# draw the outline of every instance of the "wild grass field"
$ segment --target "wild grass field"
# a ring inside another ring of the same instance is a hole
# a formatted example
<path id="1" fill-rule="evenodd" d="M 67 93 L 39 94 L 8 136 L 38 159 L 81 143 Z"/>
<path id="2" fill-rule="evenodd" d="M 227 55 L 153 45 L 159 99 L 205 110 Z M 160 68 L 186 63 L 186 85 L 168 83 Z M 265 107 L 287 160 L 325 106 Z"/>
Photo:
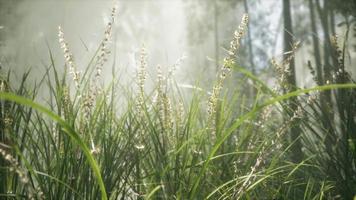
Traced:
<path id="1" fill-rule="evenodd" d="M 324 83 L 319 81 L 316 73 L 311 67 L 311 71 L 317 83 L 315 87 L 299 88 L 289 83 L 290 63 L 299 47 L 296 43 L 286 59 L 273 61 L 277 81 L 276 85 L 270 86 L 239 63 L 238 50 L 243 47 L 240 42 L 248 30 L 248 15 L 244 14 L 240 24 L 232 34 L 230 46 L 224 58 L 219 63 L 219 71 L 213 87 L 208 92 L 201 88 L 198 80 L 189 94 L 182 90 L 174 78 L 175 67 L 171 67 L 166 74 L 157 62 L 156 76 L 153 80 L 146 78 L 149 53 L 143 45 L 140 53 L 139 66 L 132 85 L 125 85 L 117 78 L 115 67 L 106 64 L 111 55 L 110 42 L 112 34 L 112 24 L 121 22 L 116 20 L 116 9 L 114 8 L 101 41 L 94 56 L 89 60 L 86 67 L 78 66 L 66 37 L 66 30 L 58 28 L 58 40 L 63 52 L 64 66 L 57 63 L 50 48 L 48 54 L 49 65 L 44 74 L 35 85 L 27 83 L 32 71 L 24 72 L 20 81 L 15 84 L 11 82 L 12 73 L 2 73 L 0 99 L 0 199 L 205 199 L 354 199 L 356 195 L 356 83 L 345 69 L 343 42 L 335 38 L 333 47 L 339 58 L 332 78 Z M 103 84 L 102 68 L 113 68 L 112 81 L 108 84 Z M 44 100 L 39 97 L 40 90 L 45 90 L 49 97 Z M 228 85 L 229 78 L 239 76 L 234 86 Z M 155 86 L 147 89 L 147 83 Z"/>

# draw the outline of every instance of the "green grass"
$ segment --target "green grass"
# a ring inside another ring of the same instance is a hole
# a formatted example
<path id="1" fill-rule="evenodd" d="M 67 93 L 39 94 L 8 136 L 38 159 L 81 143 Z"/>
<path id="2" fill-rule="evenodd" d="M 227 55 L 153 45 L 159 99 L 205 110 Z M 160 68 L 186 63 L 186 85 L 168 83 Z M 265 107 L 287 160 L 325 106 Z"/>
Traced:
<path id="1" fill-rule="evenodd" d="M 352 101 L 356 86 L 351 79 L 283 94 L 273 90 L 261 80 L 244 68 L 236 65 L 234 56 L 224 64 L 221 73 L 235 73 L 241 75 L 238 88 L 225 85 L 225 76 L 218 78 L 215 85 L 224 86 L 210 96 L 204 91 L 195 90 L 187 95 L 174 80 L 158 71 L 158 78 L 152 89 L 145 88 L 145 58 L 143 54 L 139 70 L 136 88 L 123 85 L 116 79 L 104 86 L 98 83 L 96 55 L 89 63 L 80 79 L 78 87 L 73 86 L 72 76 L 66 72 L 59 74 L 57 65 L 49 49 L 51 64 L 39 83 L 31 89 L 26 81 L 30 73 L 25 73 L 21 82 L 17 88 L 11 88 L 10 75 L 2 80 L 1 103 L 0 161 L 1 199 L 205 199 L 331 199 L 356 195 L 352 188 L 356 186 L 355 180 L 342 178 L 343 173 L 354 174 L 356 170 L 353 164 L 355 160 L 354 129 L 352 125 L 355 115 L 345 113 L 353 107 Z M 321 104 L 323 91 L 331 91 L 341 102 L 331 102 L 340 112 L 335 112 L 335 120 L 329 119 L 328 123 L 335 128 L 333 134 L 317 122 L 326 118 Z M 292 157 L 292 149 L 297 144 L 301 144 L 303 161 L 295 162 Z M 289 129 L 293 126 L 301 126 L 301 132 L 298 140 L 290 140 Z M 286 101 L 296 98 L 301 111 L 290 110 Z M 246 79 L 251 79 L 256 93 L 252 96 L 244 92 L 248 86 Z M 39 103 L 38 88 L 45 88 L 50 96 Z M 325 142 L 328 135 L 341 141 L 330 149 Z M 317 96 L 315 101 L 307 101 L 311 95 Z M 348 132 L 347 137 L 341 137 L 340 131 Z M 213 112 L 208 113 L 209 106 L 213 106 Z M 330 167 L 336 171 L 331 175 Z"/>

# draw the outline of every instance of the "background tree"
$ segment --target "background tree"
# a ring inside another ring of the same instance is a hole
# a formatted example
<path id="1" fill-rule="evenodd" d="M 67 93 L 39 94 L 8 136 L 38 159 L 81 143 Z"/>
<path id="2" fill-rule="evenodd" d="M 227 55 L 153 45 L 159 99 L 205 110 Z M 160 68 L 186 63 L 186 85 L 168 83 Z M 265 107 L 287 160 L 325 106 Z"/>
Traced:
<path id="1" fill-rule="evenodd" d="M 295 62 L 294 60 L 295 42 L 293 38 L 293 31 L 292 18 L 290 0 L 283 0 L 283 11 L 284 29 L 283 33 L 284 55 L 284 61 L 287 61 L 286 71 L 287 79 L 286 77 L 287 85 L 287 91 L 285 92 L 290 92 L 295 91 L 297 87 L 296 83 Z M 293 161 L 299 162 L 303 159 L 303 155 L 301 150 L 301 146 L 300 137 L 301 131 L 298 124 L 294 122 L 290 129 L 290 133 L 291 143 L 294 143 L 291 148 Z M 298 105 L 296 98 L 292 98 L 289 103 L 289 109 L 292 111 L 289 116 L 291 119 L 293 116 L 295 110 L 296 112 Z"/>

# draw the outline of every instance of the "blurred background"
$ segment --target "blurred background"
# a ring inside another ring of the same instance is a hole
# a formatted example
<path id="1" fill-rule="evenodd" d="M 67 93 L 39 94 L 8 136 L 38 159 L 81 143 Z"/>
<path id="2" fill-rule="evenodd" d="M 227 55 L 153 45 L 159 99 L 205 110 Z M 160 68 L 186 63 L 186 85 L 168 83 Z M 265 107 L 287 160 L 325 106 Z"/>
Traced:
<path id="1" fill-rule="evenodd" d="M 204 199 L 213 190 L 218 196 L 222 188 L 227 190 L 222 195 L 244 191 L 265 195 L 267 199 L 303 199 L 355 199 L 356 171 L 356 91 L 352 89 L 335 89 L 293 97 L 289 92 L 301 92 L 300 88 L 333 84 L 354 84 L 356 79 L 356 0 L 116 0 L 0 0 L 0 78 L 2 89 L 10 90 L 23 82 L 20 77 L 30 70 L 30 78 L 36 90 L 20 90 L 19 95 L 32 96 L 32 91 L 41 91 L 40 97 L 54 110 L 58 105 L 58 113 L 75 126 L 77 121 L 80 133 L 93 132 L 99 140 L 96 147 L 90 134 L 82 134 L 91 142 L 92 154 L 100 152 L 100 144 L 110 146 L 102 149 L 107 158 L 101 160 L 106 172 L 117 171 L 115 180 L 121 186 L 121 173 L 126 174 L 126 170 L 110 170 L 133 163 L 127 174 L 130 180 L 132 168 L 136 171 L 128 191 L 137 186 L 137 197 L 159 191 L 167 197 L 173 194 L 178 198 L 189 199 Z M 116 18 L 109 46 L 111 54 L 103 69 L 103 82 L 108 83 L 114 78 L 119 79 L 119 90 L 112 88 L 112 103 L 105 105 L 110 96 L 100 96 L 87 75 L 88 85 L 82 84 L 84 89 L 70 93 L 65 84 L 52 87 L 54 73 L 45 74 L 47 69 L 63 72 L 65 68 L 63 51 L 59 43 L 58 26 L 63 28 L 64 36 L 80 72 L 84 72 L 105 37 L 104 33 L 111 19 L 111 8 L 117 4 Z M 33 122 L 22 107 L 10 106 L 6 100 L 0 106 L 0 113 L 4 107 L 4 127 L 12 125 L 15 141 L 22 145 L 25 137 L 30 137 L 28 151 L 34 163 L 52 170 L 52 158 L 38 149 L 52 145 L 52 134 L 44 134 L 57 124 L 46 125 L 41 115 L 36 115 Z M 224 79 L 228 66 L 223 64 L 244 12 L 249 14 L 248 31 L 243 37 L 238 53 L 232 50 L 226 63 L 237 62 L 229 79 Z M 85 170 L 82 174 L 89 179 L 72 179 L 58 167 L 60 176 L 88 195 L 97 190 L 90 186 L 92 179 Z M 144 72 L 137 78 L 136 72 L 141 66 L 141 47 L 146 49 L 148 56 L 148 81 L 142 81 Z M 71 154 L 68 170 L 75 174 L 86 165 L 77 162 L 77 154 Z M 159 65 L 166 76 L 176 67 L 172 87 L 163 87 L 167 82 L 157 71 Z M 258 110 L 267 102 L 277 103 L 272 97 L 278 100 L 278 105 L 272 108 Z M 112 151 L 117 157 L 123 155 L 123 162 L 110 162 Z M 67 165 L 67 159 L 61 160 L 61 153 L 56 153 L 58 159 L 54 164 Z M 147 148 L 150 161 L 139 160 Z M 42 186 L 52 193 L 52 185 L 42 181 Z M 123 109 L 122 117 L 116 121 L 116 109 Z M 24 118 L 25 127 L 21 138 L 18 133 Z M 110 134 L 124 142 L 122 146 L 116 145 L 117 139 L 112 140 Z M 290 175 L 307 166 L 301 175 Z M 9 70 L 12 74 L 10 80 L 3 78 Z M 177 177 L 170 188 L 164 185 Z M 290 98 L 286 101 L 281 100 L 287 92 Z M 53 145 L 54 152 L 61 152 L 57 146 Z M 247 193 L 246 198 L 254 199 L 254 195 Z M 208 163 L 219 156 L 220 161 Z M 286 197 L 274 195 L 286 192 Z M 62 186 L 58 183 L 58 191 L 62 191 Z M 180 92 L 175 91 L 176 81 Z M 75 97 L 72 106 L 70 95 Z M 4 183 L 3 192 L 9 188 Z M 111 124 L 118 128 L 113 132 Z M 263 180 L 271 177 L 271 183 Z M 17 113 L 7 108 L 18 109 Z M 37 87 L 43 79 L 42 87 Z M 247 69 L 251 74 L 242 71 Z M 42 154 L 42 160 L 37 157 Z"/>
<path id="2" fill-rule="evenodd" d="M 178 62 L 179 64 L 175 77 L 180 84 L 193 84 L 198 80 L 203 86 L 210 87 L 215 77 L 220 64 L 223 60 L 232 37 L 240 22 L 243 13 L 249 13 L 250 18 L 248 35 L 245 36 L 238 55 L 239 64 L 270 83 L 274 83 L 274 70 L 270 63 L 272 57 L 282 60 L 284 52 L 288 50 L 283 44 L 290 45 L 294 42 L 300 42 L 300 47 L 296 52 L 295 66 L 297 86 L 301 87 L 310 86 L 315 84 L 307 64 L 314 69 L 321 68 L 321 73 L 329 73 L 324 70 L 335 63 L 330 41 L 332 35 L 338 35 L 340 45 L 346 40 L 345 64 L 348 70 L 354 78 L 356 73 L 355 60 L 355 15 L 356 9 L 354 0 L 292 0 L 287 8 L 282 5 L 283 0 L 129 0 L 108 1 L 98 0 L 63 0 L 59 1 L 49 0 L 33 0 L 29 1 L 21 0 L 0 0 L 0 60 L 2 68 L 20 74 L 31 67 L 32 79 L 36 80 L 50 62 L 48 49 L 52 51 L 56 62 L 63 65 L 64 60 L 58 41 L 58 25 L 62 26 L 70 48 L 73 53 L 80 70 L 84 70 L 87 64 L 103 38 L 105 27 L 109 20 L 111 8 L 117 3 L 118 9 L 111 46 L 112 51 L 110 63 L 116 62 L 114 68 L 119 72 L 122 80 L 131 80 L 134 76 L 140 49 L 143 45 L 147 48 L 150 73 L 153 78 L 157 64 L 161 65 L 163 70 L 167 71 Z M 285 38 L 286 26 L 284 22 L 286 9 L 290 13 L 292 31 L 287 30 L 291 38 Z M 111 63 L 103 71 L 108 76 L 112 75 Z"/>

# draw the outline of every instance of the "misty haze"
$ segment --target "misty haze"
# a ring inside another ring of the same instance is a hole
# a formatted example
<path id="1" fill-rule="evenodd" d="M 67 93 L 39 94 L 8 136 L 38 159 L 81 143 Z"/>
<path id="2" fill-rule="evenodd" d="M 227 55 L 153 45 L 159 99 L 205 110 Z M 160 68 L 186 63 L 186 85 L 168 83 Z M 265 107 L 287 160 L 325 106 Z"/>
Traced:
<path id="1" fill-rule="evenodd" d="M 183 199 L 356 199 L 356 0 L 90 0 L 0 0 L 0 199 Z"/>

